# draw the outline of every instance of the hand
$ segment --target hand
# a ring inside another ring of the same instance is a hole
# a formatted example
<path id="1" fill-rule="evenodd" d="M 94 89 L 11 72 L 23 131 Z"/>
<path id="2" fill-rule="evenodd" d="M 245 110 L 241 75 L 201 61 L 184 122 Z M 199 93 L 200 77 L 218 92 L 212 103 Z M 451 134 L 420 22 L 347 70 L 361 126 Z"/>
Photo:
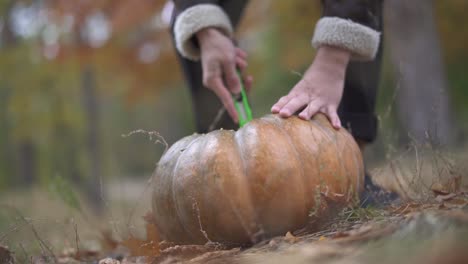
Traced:
<path id="1" fill-rule="evenodd" d="M 241 81 L 237 74 L 237 67 L 243 73 L 247 65 L 247 53 L 241 49 L 235 47 L 231 39 L 227 37 L 215 28 L 207 28 L 199 31 L 196 35 L 198 39 L 201 51 L 201 58 L 203 73 L 203 84 L 214 92 L 220 99 L 234 122 L 238 123 L 238 118 L 232 98 L 231 94 L 239 94 L 241 90 Z M 252 78 L 250 75 L 243 78 L 247 90 L 251 88 Z"/>
<path id="2" fill-rule="evenodd" d="M 290 117 L 299 110 L 303 109 L 299 114 L 300 119 L 309 120 L 318 112 L 324 113 L 328 118 L 335 129 L 341 128 L 341 123 L 337 113 L 338 106 L 342 97 L 346 68 L 351 55 L 348 51 L 328 46 L 322 46 L 319 49 L 313 63 L 306 72 L 303 77 L 286 96 L 282 97 L 271 109 L 272 113 L 278 113 L 283 117 Z"/>

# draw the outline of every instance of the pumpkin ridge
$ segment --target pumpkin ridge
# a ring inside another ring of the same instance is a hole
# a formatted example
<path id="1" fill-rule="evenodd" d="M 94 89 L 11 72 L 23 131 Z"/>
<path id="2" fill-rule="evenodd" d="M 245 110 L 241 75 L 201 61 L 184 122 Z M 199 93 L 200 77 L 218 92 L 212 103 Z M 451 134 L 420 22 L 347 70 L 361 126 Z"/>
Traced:
<path id="1" fill-rule="evenodd" d="M 173 194 L 172 186 L 173 180 L 172 174 L 173 170 L 176 166 L 177 160 L 173 163 L 171 173 L 160 172 L 158 171 L 164 167 L 162 166 L 169 166 L 165 163 L 170 163 L 170 160 L 165 160 L 162 158 L 157 164 L 157 165 L 153 175 L 158 176 L 162 173 L 165 177 L 162 182 L 168 181 L 169 188 L 168 188 L 170 193 Z M 180 157 L 181 153 L 180 151 L 185 149 L 193 140 L 194 134 L 186 137 L 183 139 L 175 143 L 171 148 L 172 148 L 180 144 L 180 149 L 176 149 L 176 152 L 172 155 L 176 155 L 177 159 Z M 153 194 L 153 200 L 152 204 L 153 208 L 158 206 L 155 198 L 156 191 Z M 184 227 L 178 218 L 176 221 L 178 228 Z M 155 186 L 159 183 L 155 179 L 152 184 Z M 171 203 L 175 203 L 171 194 Z M 159 231 L 161 234 L 165 234 L 165 230 Z M 164 155 L 169 155 L 169 149 Z M 185 138 L 189 142 L 184 142 Z M 174 214 L 176 212 L 174 206 Z M 159 230 L 161 228 L 157 225 Z M 153 177 L 156 178 L 162 178 L 160 177 Z M 184 144 L 181 144 L 182 141 Z"/>
<path id="2" fill-rule="evenodd" d="M 360 149 L 353 137 L 348 133 L 345 134 L 346 137 L 352 139 L 350 140 L 344 140 L 347 144 L 347 146 L 354 150 L 358 149 L 359 153 L 356 153 L 356 155 L 352 155 L 353 157 L 354 162 L 359 172 L 357 175 L 356 182 L 356 195 L 363 186 L 361 186 L 361 176 L 365 174 L 364 163 L 363 165 L 362 158 L 360 159 L 358 158 L 363 156 Z"/>
<path id="3" fill-rule="evenodd" d="M 193 240 L 197 240 L 197 236 L 190 231 L 182 222 L 180 222 L 180 219 L 182 219 L 180 212 L 180 209 L 177 201 L 178 201 L 174 191 L 172 192 L 173 200 L 175 205 L 175 209 L 177 221 L 179 221 L 182 227 L 184 228 L 186 234 L 188 234 Z M 197 134 L 200 136 L 196 138 L 186 146 L 184 150 L 186 150 L 206 136 L 206 134 Z M 182 152 L 177 159 L 176 164 L 173 171 L 172 172 L 172 176 L 177 171 L 181 158 L 187 151 Z M 173 178 L 171 188 L 174 189 L 174 185 L 176 181 Z"/>
<path id="4" fill-rule="evenodd" d="M 258 122 L 261 123 L 272 126 L 274 128 L 280 128 L 278 132 L 281 134 L 283 134 L 286 139 L 292 147 L 293 151 L 296 155 L 295 156 L 299 156 L 298 153 L 297 148 L 292 144 L 291 139 L 281 126 L 270 121 L 266 117 L 258 119 Z M 306 208 L 306 192 L 304 189 L 304 184 L 301 185 L 302 192 L 301 199 L 300 197 L 302 204 L 298 207 L 301 208 Z M 304 176 L 303 167 L 300 171 L 300 172 L 301 176 L 299 181 L 298 179 L 298 183 L 304 183 Z M 279 193 L 283 190 L 279 189 L 275 189 L 274 193 L 270 193 L 270 197 L 275 197 L 277 193 Z M 272 178 L 268 178 L 265 184 L 267 186 L 272 184 Z M 296 158 L 297 163 L 301 165 L 301 167 L 302 167 L 302 160 L 300 158 Z M 292 221 L 296 224 L 298 223 L 298 218 L 294 217 Z M 305 216 L 308 214 L 307 210 L 302 210 L 305 212 L 301 213 L 301 214 Z M 266 190 L 270 189 L 270 187 L 265 187 Z M 302 220 L 302 224 L 304 224 Z"/>
<path id="5" fill-rule="evenodd" d="M 242 141 L 243 139 L 240 135 L 251 126 L 256 127 L 252 125 L 256 123 L 261 119 L 256 119 L 251 122 L 247 123 L 247 125 L 242 128 L 235 133 L 235 141 L 239 151 L 241 158 L 244 172 L 244 176 L 246 180 L 246 182 L 250 182 L 247 171 L 247 163 L 244 157 L 243 152 L 243 146 L 246 144 L 240 144 L 239 140 Z M 255 221 L 255 225 L 254 229 L 256 232 L 250 238 L 250 240 L 255 239 L 255 234 L 259 234 L 263 233 L 264 228 L 262 222 L 261 222 L 258 210 L 256 210 L 255 206 L 253 206 L 254 208 L 253 213 Z M 253 200 L 250 196 L 251 204 L 254 205 L 254 201 Z M 249 193 L 251 193 L 251 189 L 250 191 L 251 186 L 249 186 Z M 263 189 L 265 187 L 261 186 L 259 186 Z"/>
<path id="6" fill-rule="evenodd" d="M 317 154 L 315 157 L 318 165 L 319 165 L 318 171 L 319 171 L 320 182 L 319 189 L 321 190 L 323 182 L 322 168 L 319 166 L 321 166 L 319 157 Z M 323 131 L 322 127 L 318 126 L 311 118 L 310 123 L 313 127 L 318 127 L 318 128 L 324 136 L 330 140 L 332 140 L 330 136 L 326 133 Z M 321 142 L 317 145 L 319 146 L 319 150 L 321 150 L 323 145 L 323 142 Z M 314 137 L 316 140 L 316 136 L 315 133 L 311 133 Z M 309 127 L 309 130 L 312 130 L 312 127 Z"/>
<path id="7" fill-rule="evenodd" d="M 293 149 L 299 164 L 301 164 L 301 177 L 300 177 L 302 181 L 302 192 L 304 197 L 303 200 L 306 206 L 308 204 L 307 199 L 307 194 L 305 180 L 304 161 L 304 160 L 299 153 L 298 149 L 297 148 L 291 139 L 291 138 L 283 126 L 280 126 L 280 124 L 278 124 L 278 121 L 270 120 L 266 118 L 260 120 L 266 121 L 265 122 L 273 124 L 276 127 L 284 134 L 292 148 Z M 306 214 L 307 216 L 307 211 Z"/>
<path id="8" fill-rule="evenodd" d="M 268 178 L 265 182 L 265 186 L 268 186 L 264 188 L 264 190 L 268 190 L 268 188 L 271 184 L 271 178 Z M 258 119 L 258 122 L 261 123 L 266 123 L 270 124 L 267 122 L 266 122 L 262 119 Z M 277 192 L 280 190 L 274 190 Z"/>
<path id="9" fill-rule="evenodd" d="M 342 170 L 346 172 L 346 176 L 348 172 L 346 170 L 343 166 L 343 160 L 341 151 L 338 150 L 340 149 L 339 146 L 337 144 L 337 140 L 338 136 L 336 135 L 340 132 L 336 131 L 334 139 L 333 137 L 329 137 L 335 146 L 336 153 L 339 159 Z M 326 127 L 317 120 L 313 119 L 311 121 L 319 127 L 322 131 L 326 131 L 325 134 L 329 135 L 330 127 Z M 340 195 L 344 195 L 345 193 L 342 194 L 338 193 L 334 193 L 336 196 L 336 194 Z M 334 178 L 336 178 L 336 174 L 332 174 Z M 341 181 L 341 178 L 337 180 Z M 327 122 L 329 122 L 328 120 L 327 118 Z"/>
<path id="10" fill-rule="evenodd" d="M 251 233 L 246 226 L 245 221 L 240 212 L 234 201 L 235 199 L 228 195 L 222 197 L 227 201 L 227 205 L 232 213 L 241 224 L 242 229 L 244 230 L 249 238 L 251 237 Z M 237 143 L 234 136 L 236 131 L 230 130 L 218 130 L 210 133 L 210 136 L 214 136 L 215 139 L 217 134 L 221 137 L 229 138 L 236 149 L 238 148 Z M 224 193 L 224 185 L 216 185 L 219 192 Z M 219 162 L 218 159 L 222 156 L 216 155 L 213 160 L 213 164 L 217 164 Z M 244 161 L 241 156 L 237 151 L 237 157 L 239 155 L 242 165 Z M 206 175 L 207 168 L 204 168 L 202 175 Z M 202 226 L 201 219 L 199 216 L 200 227 Z M 208 233 L 203 235 L 208 238 Z M 245 176 L 245 169 L 242 170 Z M 203 199 L 207 199 L 206 195 Z M 221 143 L 223 141 L 218 139 Z M 205 179 L 206 182 L 209 179 Z M 206 167 L 211 167 L 210 165 Z"/>
<path id="11" fill-rule="evenodd" d="M 242 154 L 241 146 L 237 139 L 241 139 L 242 138 L 235 136 L 237 135 L 237 131 L 234 133 L 232 133 L 233 141 L 235 146 L 236 152 L 239 156 L 241 161 L 243 174 L 242 177 L 243 177 L 245 182 L 249 182 L 247 178 L 246 162 Z M 246 232 L 250 239 L 252 243 L 253 241 L 253 234 L 247 226 L 244 220 L 244 218 L 239 215 L 239 211 L 237 210 L 233 210 L 238 218 L 242 226 Z M 258 217 L 255 211 L 254 216 L 255 220 L 254 223 L 258 223 Z M 250 196 L 250 192 L 248 192 L 249 196 L 249 203 L 252 204 L 252 200 Z M 255 226 L 254 230 L 258 233 L 257 226 Z"/>
<path id="12" fill-rule="evenodd" d="M 319 190 L 319 195 L 315 195 L 314 199 L 314 208 L 319 208 L 320 206 L 321 193 L 323 182 L 322 168 L 320 168 L 320 162 L 319 155 L 314 155 L 315 160 L 318 167 L 317 169 L 318 173 L 319 182 L 320 182 L 318 186 L 314 187 Z M 323 147 L 323 142 L 321 141 L 317 141 L 317 137 L 316 133 L 313 132 L 312 127 L 316 127 L 316 126 L 310 119 L 309 124 L 312 126 L 308 126 L 309 131 L 311 131 L 311 135 L 313 138 L 315 143 L 317 143 L 318 149 L 318 153 L 321 153 L 321 151 Z M 328 136 L 319 128 L 319 129 L 323 135 L 324 133 L 327 138 Z M 318 203 L 316 198 L 315 197 L 318 197 Z"/>
<path id="13" fill-rule="evenodd" d="M 345 134 L 343 131 L 339 131 L 339 133 L 337 133 L 337 139 L 335 144 L 338 144 L 338 138 L 340 138 L 341 145 L 342 143 L 343 145 L 343 150 L 349 147 L 348 144 L 344 138 Z M 346 169 L 344 166 L 345 163 L 343 161 L 343 151 L 339 151 L 339 158 L 341 162 L 343 168 L 347 176 L 346 179 L 347 181 L 351 181 L 351 176 L 353 175 L 350 175 L 351 171 Z M 346 190 L 348 197 L 349 200 L 349 195 L 351 194 L 352 190 Z M 348 184 L 345 185 L 349 185 L 349 182 Z M 343 129 L 342 127 L 341 129 Z M 352 151 L 352 148 L 351 149 Z"/>

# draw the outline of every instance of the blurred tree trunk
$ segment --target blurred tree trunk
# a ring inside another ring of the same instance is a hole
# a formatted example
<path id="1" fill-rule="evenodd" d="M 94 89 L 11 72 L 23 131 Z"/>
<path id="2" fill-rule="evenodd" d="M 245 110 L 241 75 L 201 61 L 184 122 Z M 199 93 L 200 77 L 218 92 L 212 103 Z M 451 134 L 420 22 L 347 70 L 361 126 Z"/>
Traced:
<path id="1" fill-rule="evenodd" d="M 30 185 L 36 180 L 37 176 L 37 156 L 36 147 L 32 139 L 28 138 L 23 138 L 15 145 L 17 164 L 16 162 L 17 167 L 16 172 L 17 170 L 19 181 L 24 185 Z M 3 49 L 7 49 L 17 44 L 17 38 L 12 30 L 11 20 L 10 19 L 11 15 L 11 11 L 13 7 L 14 1 L 9 1 L 6 5 L 3 17 L 4 24 L 1 33 L 1 46 Z M 3 146 L 5 152 L 12 149 L 10 143 Z M 11 153 L 8 157 L 12 157 Z M 6 97 L 5 100 L 6 103 Z"/>
<path id="2" fill-rule="evenodd" d="M 85 65 L 81 73 L 83 104 L 87 126 L 86 137 L 86 147 L 88 156 L 90 163 L 89 177 L 85 187 L 94 209 L 96 213 L 101 213 L 103 209 L 103 200 L 104 194 L 101 185 L 101 164 L 99 142 L 99 106 L 98 97 L 96 89 L 96 81 L 91 65 Z"/>
<path id="3" fill-rule="evenodd" d="M 18 158 L 18 169 L 19 175 L 21 182 L 27 185 L 31 185 L 36 180 L 37 166 L 37 162 L 36 158 L 37 156 L 36 152 L 36 148 L 33 142 L 29 140 L 24 140 L 19 143 L 17 152 Z"/>
<path id="4" fill-rule="evenodd" d="M 433 1 L 429 0 L 385 0 L 386 33 L 390 50 L 391 59 L 397 70 L 397 80 L 398 86 L 397 97 L 399 111 L 398 115 L 403 127 L 408 133 L 409 139 L 421 143 L 429 141 L 436 144 L 449 145 L 453 143 L 454 128 L 451 114 L 449 97 L 447 93 L 447 84 L 439 39 L 436 28 L 433 10 Z"/>
<path id="5" fill-rule="evenodd" d="M 1 33 L 1 46 L 5 46 L 6 47 L 15 45 L 17 41 L 16 37 L 11 29 L 12 27 L 10 18 L 10 14 L 13 7 L 13 2 L 15 1 L 9 1 L 6 5 L 5 9 L 2 15 L 4 24 L 3 26 L 3 30 L 0 31 Z"/>
<path id="6" fill-rule="evenodd" d="M 13 172 L 13 167 L 14 161 L 11 154 L 13 149 L 12 148 L 10 133 L 10 127 L 8 122 L 7 111 L 7 103 L 9 99 L 9 89 L 4 84 L 0 83 L 0 147 L 0 172 L 5 173 L 4 177 L 8 177 L 5 175 L 11 175 Z M 0 178 L 0 182 L 8 182 L 9 178 Z"/>

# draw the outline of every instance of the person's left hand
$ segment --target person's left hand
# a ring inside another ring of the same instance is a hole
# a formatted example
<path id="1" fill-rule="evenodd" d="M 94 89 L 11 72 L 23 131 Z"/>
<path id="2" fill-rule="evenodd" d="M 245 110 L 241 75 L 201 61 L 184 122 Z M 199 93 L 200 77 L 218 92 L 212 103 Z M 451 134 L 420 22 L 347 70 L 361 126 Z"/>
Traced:
<path id="1" fill-rule="evenodd" d="M 342 98 L 345 75 L 347 66 L 350 59 L 350 52 L 336 48 L 322 45 L 319 49 L 313 63 L 306 72 L 303 77 L 286 96 L 282 97 L 271 109 L 272 113 L 278 113 L 283 117 L 290 117 L 298 111 L 304 109 L 299 113 L 299 117 L 305 120 L 310 120 L 312 116 L 319 112 L 324 113 L 328 118 L 335 129 L 341 128 L 341 123 L 337 113 L 338 106 Z"/>

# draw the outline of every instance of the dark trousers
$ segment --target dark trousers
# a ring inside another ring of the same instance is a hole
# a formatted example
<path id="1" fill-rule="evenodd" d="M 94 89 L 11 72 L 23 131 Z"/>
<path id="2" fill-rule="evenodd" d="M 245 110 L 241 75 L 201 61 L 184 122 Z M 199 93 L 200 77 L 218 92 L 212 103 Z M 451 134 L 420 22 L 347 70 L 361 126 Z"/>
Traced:
<path id="1" fill-rule="evenodd" d="M 351 62 L 347 69 L 343 95 L 338 112 L 343 125 L 349 130 L 356 139 L 371 143 L 375 139 L 377 132 L 377 119 L 374 113 L 375 109 L 377 90 L 379 82 L 382 54 L 382 40 L 377 57 L 371 62 Z M 207 133 L 222 106 L 220 100 L 216 97 L 214 93 L 204 87 L 202 81 L 202 70 L 200 62 L 194 62 L 183 58 L 178 54 L 181 65 L 192 96 L 197 132 L 202 133 Z M 230 17 L 234 25 L 238 23 L 244 5 L 238 3 L 243 1 L 232 1 L 234 5 L 223 7 Z M 214 128 L 235 129 L 239 127 L 231 121 L 226 111 Z M 382 20 L 380 15 L 380 31 L 382 28 Z"/>

